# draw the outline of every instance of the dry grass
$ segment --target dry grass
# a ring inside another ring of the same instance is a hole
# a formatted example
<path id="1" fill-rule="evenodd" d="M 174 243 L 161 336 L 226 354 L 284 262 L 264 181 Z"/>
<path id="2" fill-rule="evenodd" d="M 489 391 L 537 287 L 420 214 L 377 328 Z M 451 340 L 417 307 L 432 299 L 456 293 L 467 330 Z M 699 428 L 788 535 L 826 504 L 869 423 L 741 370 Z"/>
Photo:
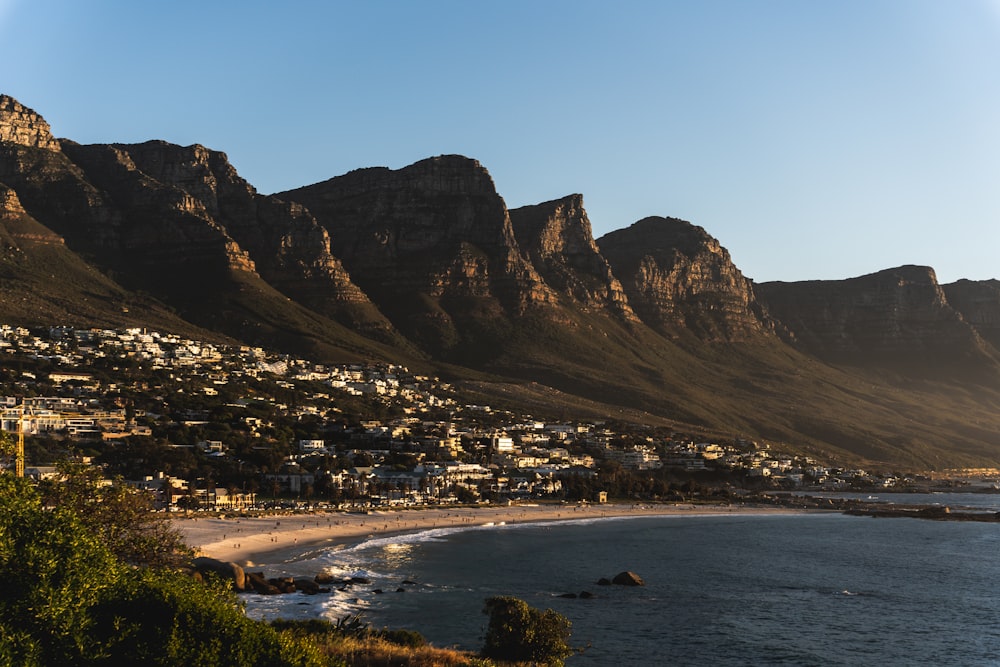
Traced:
<path id="1" fill-rule="evenodd" d="M 344 637 L 330 642 L 320 647 L 321 651 L 335 662 L 339 660 L 349 667 L 488 667 L 496 664 L 478 657 L 475 653 L 453 649 L 436 648 L 431 646 L 405 647 L 377 638 L 360 638 Z"/>

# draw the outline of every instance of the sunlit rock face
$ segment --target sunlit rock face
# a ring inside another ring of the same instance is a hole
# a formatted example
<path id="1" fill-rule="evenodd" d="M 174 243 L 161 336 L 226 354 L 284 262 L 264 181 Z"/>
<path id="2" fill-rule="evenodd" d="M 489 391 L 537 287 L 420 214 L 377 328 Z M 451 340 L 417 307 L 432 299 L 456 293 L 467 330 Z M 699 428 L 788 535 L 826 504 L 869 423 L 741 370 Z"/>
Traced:
<path id="1" fill-rule="evenodd" d="M 593 238 L 591 224 L 583 205 L 583 197 L 577 193 L 557 200 L 511 210 L 510 215 L 517 241 L 547 284 L 563 297 L 586 310 L 600 310 L 609 312 L 628 320 L 636 320 L 621 284 L 613 274 L 607 261 L 601 254 Z"/>
<path id="2" fill-rule="evenodd" d="M 730 258 L 728 251 L 702 228 L 674 218 L 648 217 L 622 230 L 614 231 L 598 239 L 597 245 L 621 283 L 633 310 L 644 323 L 668 337 L 677 337 L 688 331 L 704 341 L 716 342 L 745 340 L 775 330 L 758 302 L 751 281 L 745 278 Z"/>
<path id="3" fill-rule="evenodd" d="M 0 142 L 8 142 L 28 147 L 52 150 L 59 150 L 59 142 L 52 136 L 49 125 L 41 116 L 31 109 L 24 106 L 14 99 L 6 95 L 0 95 Z"/>

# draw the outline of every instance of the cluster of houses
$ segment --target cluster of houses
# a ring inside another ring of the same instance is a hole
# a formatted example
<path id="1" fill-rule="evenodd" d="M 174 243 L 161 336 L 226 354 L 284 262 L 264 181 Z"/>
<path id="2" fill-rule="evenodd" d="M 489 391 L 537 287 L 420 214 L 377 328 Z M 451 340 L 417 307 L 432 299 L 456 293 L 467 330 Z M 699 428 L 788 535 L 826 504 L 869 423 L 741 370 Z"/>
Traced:
<path id="1" fill-rule="evenodd" d="M 299 440 L 280 469 L 264 473 L 251 488 L 216 485 L 210 479 L 182 480 L 153 470 L 131 483 L 156 493 L 165 507 L 242 508 L 294 497 L 302 502 L 334 502 L 338 504 L 421 504 L 483 499 L 559 496 L 569 478 L 594 479 L 600 470 L 616 469 L 650 475 L 662 469 L 685 475 L 724 470 L 760 485 L 846 489 L 864 484 L 890 486 L 898 480 L 823 466 L 808 458 L 777 455 L 767 446 L 744 440 L 706 442 L 641 426 L 614 429 L 603 423 L 547 422 L 492 410 L 489 406 L 460 403 L 449 385 L 390 364 L 321 365 L 256 348 L 222 346 L 139 329 L 121 331 L 56 327 L 41 333 L 0 325 L 0 354 L 46 362 L 44 378 L 39 370 L 8 371 L 5 385 L 25 392 L 0 397 L 0 429 L 32 435 L 54 431 L 71 438 L 106 440 L 153 435 L 151 415 L 122 405 L 104 405 L 102 398 L 128 380 L 87 371 L 100 361 L 105 372 L 141 363 L 144 367 L 199 378 L 195 389 L 208 399 L 233 380 L 264 379 L 298 393 L 294 405 L 274 403 L 275 410 L 298 419 L 313 417 L 320 421 L 335 410 L 339 396 L 364 396 L 398 407 L 396 418 L 324 425 L 323 436 Z M 217 458 L 233 457 L 224 440 L 204 440 L 193 443 L 175 443 Z M 261 417 L 245 417 L 245 425 L 255 433 L 266 426 Z M 41 476 L 52 472 L 29 464 L 26 472 Z M 447 421 L 429 416 L 449 414 Z"/>

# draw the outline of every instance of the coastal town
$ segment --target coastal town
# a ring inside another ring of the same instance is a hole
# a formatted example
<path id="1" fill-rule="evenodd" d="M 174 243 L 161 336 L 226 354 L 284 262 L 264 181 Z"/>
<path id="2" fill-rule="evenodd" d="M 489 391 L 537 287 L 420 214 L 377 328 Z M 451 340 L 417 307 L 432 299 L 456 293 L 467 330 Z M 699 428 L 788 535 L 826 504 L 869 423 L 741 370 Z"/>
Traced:
<path id="1" fill-rule="evenodd" d="M 111 330 L 56 327 L 38 331 L 0 325 L 2 431 L 25 438 L 25 475 L 40 479 L 56 477 L 61 459 L 101 466 L 108 475 L 155 494 L 159 508 L 228 510 L 304 506 L 334 507 L 431 505 L 445 503 L 500 503 L 533 498 L 601 503 L 609 497 L 648 500 L 685 500 L 703 494 L 724 497 L 754 491 L 890 489 L 914 484 L 914 477 L 835 467 L 808 457 L 785 454 L 772 445 L 738 437 L 728 441 L 705 441 L 660 427 L 624 423 L 546 419 L 463 400 L 461 391 L 451 384 L 389 363 L 322 365 L 252 347 L 215 344 L 142 329 Z M 12 454 L 2 464 L 13 467 Z"/>

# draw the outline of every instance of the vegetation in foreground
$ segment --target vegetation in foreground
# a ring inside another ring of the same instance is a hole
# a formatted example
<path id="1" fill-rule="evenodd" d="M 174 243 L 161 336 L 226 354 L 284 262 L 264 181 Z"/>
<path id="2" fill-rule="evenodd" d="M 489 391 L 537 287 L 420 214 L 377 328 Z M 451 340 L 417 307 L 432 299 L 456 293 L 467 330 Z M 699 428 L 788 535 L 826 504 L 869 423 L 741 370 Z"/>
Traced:
<path id="1" fill-rule="evenodd" d="M 491 619 L 483 658 L 472 653 L 428 646 L 419 633 L 371 629 L 356 618 L 334 623 L 324 621 L 268 623 L 247 618 L 235 594 L 219 581 L 198 582 L 179 566 L 190 552 L 162 518 L 142 509 L 146 496 L 122 486 L 102 487 L 82 470 L 66 469 L 70 480 L 63 486 L 40 489 L 25 479 L 0 474 L 0 578 L 6 585 L 0 601 L 0 667 L 105 666 L 128 664 L 161 665 L 304 667 L 428 667 L 517 665 L 530 660 L 532 664 L 559 666 L 568 654 L 569 621 L 552 611 L 539 612 L 516 598 L 490 598 L 486 607 Z"/>

